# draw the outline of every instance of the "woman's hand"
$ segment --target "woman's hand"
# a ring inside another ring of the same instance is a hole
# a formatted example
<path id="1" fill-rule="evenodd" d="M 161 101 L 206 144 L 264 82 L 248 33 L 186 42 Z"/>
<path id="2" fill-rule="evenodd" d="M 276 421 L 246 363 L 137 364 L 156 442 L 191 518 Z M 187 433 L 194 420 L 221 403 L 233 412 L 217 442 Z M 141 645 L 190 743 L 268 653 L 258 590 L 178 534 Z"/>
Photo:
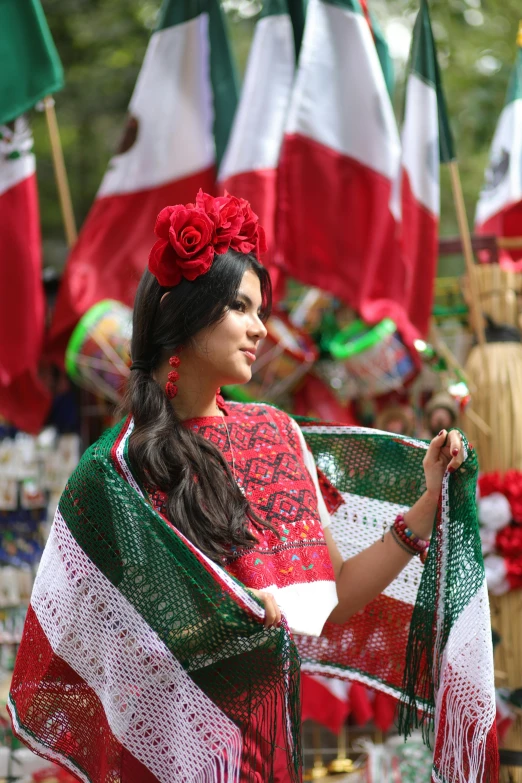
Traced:
<path id="1" fill-rule="evenodd" d="M 430 443 L 423 461 L 423 465 L 426 482 L 426 490 L 429 495 L 438 499 L 446 471 L 453 472 L 459 468 L 464 458 L 461 435 L 456 429 L 449 432 L 442 430 Z"/>
<path id="2" fill-rule="evenodd" d="M 262 602 L 265 609 L 265 614 L 264 627 L 266 628 L 275 627 L 279 625 L 281 621 L 281 611 L 273 595 L 267 592 L 249 588 L 249 592 L 251 593 Z"/>

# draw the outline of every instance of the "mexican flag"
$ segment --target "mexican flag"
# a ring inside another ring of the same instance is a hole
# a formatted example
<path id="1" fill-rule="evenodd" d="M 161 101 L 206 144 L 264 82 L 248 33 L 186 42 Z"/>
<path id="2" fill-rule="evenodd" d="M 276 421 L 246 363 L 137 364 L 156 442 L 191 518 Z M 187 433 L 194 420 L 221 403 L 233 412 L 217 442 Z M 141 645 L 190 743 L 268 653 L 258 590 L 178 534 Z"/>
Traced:
<path id="1" fill-rule="evenodd" d="M 265 230 L 269 254 L 262 260 L 271 269 L 274 284 L 278 282 L 278 272 L 273 268 L 277 187 L 277 170 L 295 72 L 296 51 L 293 24 L 286 0 L 268 0 L 264 3 L 262 14 L 256 25 L 248 61 L 240 100 L 227 147 L 219 173 L 219 185 L 233 194 L 249 200 Z"/>
<path id="2" fill-rule="evenodd" d="M 301 282 L 329 291 L 355 308 L 369 321 L 374 322 L 386 316 L 403 320 L 404 273 L 399 264 L 390 263 L 391 250 L 396 240 L 397 226 L 389 206 L 392 186 L 397 177 L 400 163 L 400 141 L 391 102 L 371 31 L 359 0 L 309 0 L 304 35 L 281 156 L 280 169 L 278 244 L 286 271 Z"/>
<path id="3" fill-rule="evenodd" d="M 39 0 L 3 0 L 1 7 L 0 58 L 2 65 L 0 76 L 0 239 L 0 333 L 4 336 L 0 343 L 0 414 L 21 429 L 36 433 L 41 428 L 50 406 L 50 395 L 38 377 L 38 365 L 41 353 L 45 321 L 45 302 L 42 284 L 42 257 L 35 157 L 32 151 L 33 141 L 29 124 L 23 115 L 42 98 L 63 86 L 63 72 Z"/>
<path id="4" fill-rule="evenodd" d="M 522 237 L 522 22 L 521 24 L 517 40 L 518 50 L 514 67 L 511 74 L 504 108 L 500 116 L 491 147 L 489 165 L 485 175 L 485 181 L 476 210 L 475 225 L 476 232 L 480 234 L 493 234 L 500 237 Z M 500 263 L 508 268 L 522 269 L 522 248 L 501 252 Z"/>
<path id="5" fill-rule="evenodd" d="M 56 362 L 63 363 L 64 351 L 72 329 L 83 313 L 100 299 L 111 298 L 132 305 L 137 284 L 145 268 L 149 250 L 154 242 L 154 225 L 157 214 L 165 205 L 192 202 L 200 186 L 206 193 L 214 190 L 216 171 L 226 145 L 237 101 L 236 83 L 219 0 L 165 0 L 129 105 L 129 116 L 118 152 L 111 160 L 93 205 L 66 265 L 49 339 L 48 352 Z"/>
<path id="6" fill-rule="evenodd" d="M 63 87 L 63 73 L 61 64 L 39 0 L 2 0 L 2 24 L 0 34 L 0 59 L 2 66 L 0 77 L 1 92 L 0 111 L 0 124 L 8 123 L 33 108 L 38 101 Z"/>
<path id="7" fill-rule="evenodd" d="M 427 0 L 422 0 L 414 29 L 406 89 L 405 112 L 402 139 L 403 154 L 401 176 L 402 245 L 403 260 L 407 272 L 406 303 L 409 320 L 424 338 L 429 330 L 438 257 L 438 238 L 440 207 L 440 162 L 447 163 L 455 158 L 453 144 L 442 86 Z"/>

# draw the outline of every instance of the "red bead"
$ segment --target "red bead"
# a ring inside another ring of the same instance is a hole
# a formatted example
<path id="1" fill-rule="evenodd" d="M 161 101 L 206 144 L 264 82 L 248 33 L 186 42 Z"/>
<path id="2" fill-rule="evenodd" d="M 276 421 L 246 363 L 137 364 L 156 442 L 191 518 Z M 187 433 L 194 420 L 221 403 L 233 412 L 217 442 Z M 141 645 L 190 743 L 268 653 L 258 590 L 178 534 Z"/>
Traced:
<path id="1" fill-rule="evenodd" d="M 179 378 L 179 373 L 174 370 L 168 373 L 168 380 L 173 383 L 175 383 Z"/>
<path id="2" fill-rule="evenodd" d="M 174 368 L 180 367 L 179 366 L 181 362 L 179 356 L 175 355 L 169 358 L 169 364 Z"/>
<path id="3" fill-rule="evenodd" d="M 165 387 L 166 394 L 169 399 L 173 399 L 177 394 L 178 392 L 178 388 L 174 383 L 168 382 L 167 383 Z"/>

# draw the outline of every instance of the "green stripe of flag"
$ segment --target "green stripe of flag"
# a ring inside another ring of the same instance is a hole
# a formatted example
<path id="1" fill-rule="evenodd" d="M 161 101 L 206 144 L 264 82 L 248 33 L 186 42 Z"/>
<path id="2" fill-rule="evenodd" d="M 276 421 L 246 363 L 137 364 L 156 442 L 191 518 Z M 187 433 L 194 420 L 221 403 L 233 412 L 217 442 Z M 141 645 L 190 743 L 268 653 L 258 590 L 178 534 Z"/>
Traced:
<path id="1" fill-rule="evenodd" d="M 440 162 L 445 163 L 455 159 L 454 143 L 450 126 L 447 109 L 437 57 L 436 47 L 431 24 L 428 4 L 427 0 L 421 0 L 420 9 L 414 26 L 410 66 L 410 72 L 415 74 L 426 83 L 435 89 L 437 96 L 437 100 L 439 124 L 439 138 Z"/>
<path id="2" fill-rule="evenodd" d="M 0 97 L 0 123 L 4 124 L 13 120 L 30 109 L 42 98 L 61 89 L 64 83 L 62 66 L 57 52 L 39 0 L 1 0 L 0 5 Z"/>
<path id="3" fill-rule="evenodd" d="M 327 4 L 335 6 L 342 9 L 363 15 L 363 11 L 359 0 L 322 0 Z"/>
<path id="4" fill-rule="evenodd" d="M 381 27 L 374 13 L 370 11 L 370 18 L 375 45 L 390 97 L 393 97 L 395 85 L 395 77 L 393 63 L 387 42 Z"/>
<path id="5" fill-rule="evenodd" d="M 519 33 L 520 42 L 518 46 L 516 61 L 512 71 L 510 77 L 506 99 L 506 105 L 516 100 L 522 99 L 522 37 Z"/>

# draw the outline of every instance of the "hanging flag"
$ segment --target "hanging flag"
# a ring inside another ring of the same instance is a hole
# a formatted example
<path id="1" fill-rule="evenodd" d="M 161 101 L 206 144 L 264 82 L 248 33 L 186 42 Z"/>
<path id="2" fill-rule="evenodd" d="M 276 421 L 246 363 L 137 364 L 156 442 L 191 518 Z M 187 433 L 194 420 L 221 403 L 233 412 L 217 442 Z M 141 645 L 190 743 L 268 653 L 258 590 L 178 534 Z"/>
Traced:
<path id="1" fill-rule="evenodd" d="M 301 717 L 302 721 L 310 719 L 319 723 L 335 734 L 339 734 L 350 712 L 349 696 L 350 684 L 346 681 L 336 678 L 330 678 L 319 675 L 310 675 L 303 673 L 301 677 Z"/>
<path id="2" fill-rule="evenodd" d="M 1 96 L 0 107 L 0 125 L 14 120 L 26 112 L 47 95 L 60 90 L 63 86 L 63 70 L 39 0 L 3 0 L 2 5 L 0 40 L 0 61 L 2 65 L 0 77 Z"/>
<path id="3" fill-rule="evenodd" d="M 274 252 L 277 179 L 277 169 L 295 71 L 296 50 L 293 23 L 286 0 L 268 0 L 264 3 L 262 14 L 256 25 L 248 61 L 240 100 L 227 147 L 219 173 L 220 189 L 225 189 L 237 196 L 247 199 L 258 216 L 266 234 L 268 252 L 263 261 L 271 270 L 274 290 L 280 289 L 280 277 L 273 265 Z"/>
<path id="4" fill-rule="evenodd" d="M 58 298 L 47 351 L 54 360 L 62 365 L 66 343 L 76 322 L 97 301 L 110 297 L 132 306 L 137 284 L 146 265 L 149 250 L 154 242 L 154 225 L 157 214 L 165 205 L 191 202 L 200 187 L 206 192 L 214 191 L 216 170 L 225 149 L 237 102 L 236 80 L 218 0 L 164 0 L 157 27 L 151 38 L 129 107 L 129 118 L 118 152 L 111 160 L 93 205 L 67 263 Z"/>
<path id="5" fill-rule="evenodd" d="M 427 0 L 421 0 L 420 8 L 413 31 L 409 70 L 406 88 L 405 113 L 402 135 L 401 203 L 402 219 L 402 250 L 404 265 L 407 271 L 406 302 L 409 320 L 424 338 L 428 332 L 431 315 L 437 266 L 440 205 L 440 162 L 448 163 L 455 158 L 453 144 L 442 86 Z"/>
<path id="6" fill-rule="evenodd" d="M 63 71 L 39 0 L 3 0 L 2 5 L 2 24 L 0 32 L 0 59 L 2 66 L 0 77 L 0 332 L 0 414 L 21 429 L 36 433 L 43 424 L 50 406 L 50 394 L 38 377 L 38 367 L 42 346 L 45 322 L 45 301 L 42 283 L 42 258 L 35 158 L 32 151 L 33 141 L 28 122 L 22 115 L 44 97 L 63 87 Z"/>
<path id="7" fill-rule="evenodd" d="M 397 227 L 389 206 L 392 184 L 397 178 L 400 162 L 400 143 L 392 106 L 370 28 L 358 0 L 310 0 L 307 11 L 306 24 L 280 162 L 279 185 L 278 245 L 285 270 L 299 281 L 328 291 L 351 305 L 372 324 L 389 315 L 399 326 L 404 319 L 403 299 L 405 278 L 399 256 L 396 264 L 392 263 Z"/>
<path id="8" fill-rule="evenodd" d="M 499 119 L 491 147 L 489 164 L 485 176 L 485 183 L 478 202 L 475 219 L 477 234 L 493 234 L 500 237 L 522 237 L 522 23 L 521 21 L 517 40 L 518 50 L 514 67 L 510 78 L 505 105 Z M 522 271 L 522 247 L 512 250 L 502 250 L 500 256 L 500 265 Z"/>

